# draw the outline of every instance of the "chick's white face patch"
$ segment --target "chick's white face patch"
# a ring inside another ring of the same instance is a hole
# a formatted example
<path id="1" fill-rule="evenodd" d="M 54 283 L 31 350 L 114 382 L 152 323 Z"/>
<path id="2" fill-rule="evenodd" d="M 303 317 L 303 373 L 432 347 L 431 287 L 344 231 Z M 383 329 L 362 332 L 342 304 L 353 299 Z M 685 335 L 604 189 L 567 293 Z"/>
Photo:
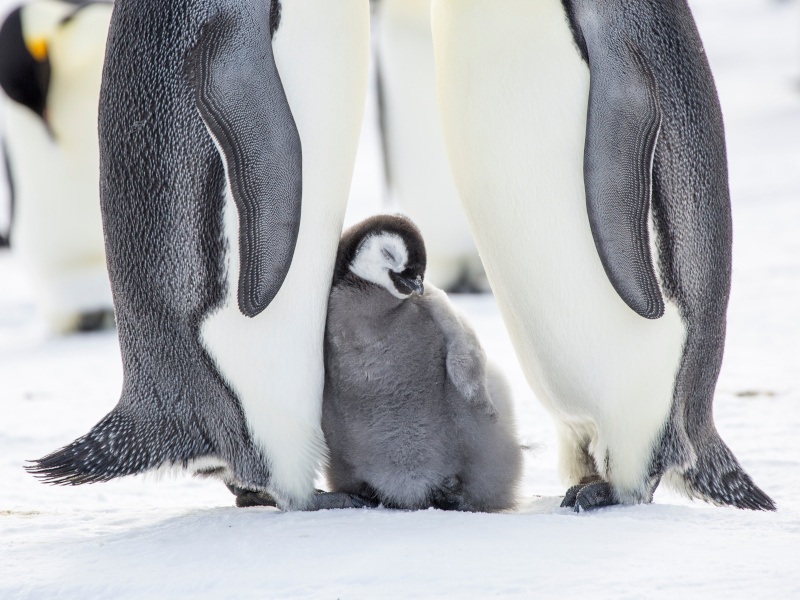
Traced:
<path id="1" fill-rule="evenodd" d="M 398 292 L 389 275 L 389 271 L 399 273 L 405 270 L 408 260 L 408 251 L 405 244 L 399 235 L 384 232 L 367 237 L 359 246 L 349 268 L 353 273 L 361 278 L 381 286 L 398 298 L 403 299 L 409 295 Z"/>

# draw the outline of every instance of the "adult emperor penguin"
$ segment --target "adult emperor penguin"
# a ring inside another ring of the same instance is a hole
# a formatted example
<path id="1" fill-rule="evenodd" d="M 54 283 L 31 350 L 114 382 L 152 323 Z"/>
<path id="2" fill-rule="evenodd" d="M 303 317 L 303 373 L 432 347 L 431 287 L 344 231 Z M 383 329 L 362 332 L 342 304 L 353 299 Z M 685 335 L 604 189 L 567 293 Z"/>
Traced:
<path id="1" fill-rule="evenodd" d="M 752 482 L 715 430 L 711 404 L 723 354 L 731 268 L 731 220 L 722 116 L 710 69 L 689 8 L 684 0 L 649 2 L 642 0 L 433 0 L 433 22 L 440 99 L 449 155 L 486 270 L 530 385 L 555 418 L 560 442 L 560 467 L 571 488 L 563 503 L 578 510 L 613 504 L 649 502 L 662 477 L 690 496 L 721 505 L 771 510 L 774 502 Z"/>
<path id="2" fill-rule="evenodd" d="M 347 495 L 314 495 L 314 478 L 325 449 L 320 424 L 323 383 L 323 334 L 332 272 L 351 177 L 365 96 L 369 53 L 369 8 L 367 0 L 159 0 L 126 0 L 114 6 L 100 104 L 101 204 L 124 370 L 120 403 L 91 431 L 68 446 L 36 462 L 30 469 L 49 483 L 85 484 L 169 466 L 220 477 L 241 495 L 259 494 L 286 510 L 358 505 Z"/>
<path id="3" fill-rule="evenodd" d="M 328 477 L 331 488 L 373 499 L 388 507 L 410 509 L 436 508 L 472 511 L 495 511 L 512 508 L 521 471 L 521 446 L 517 439 L 509 389 L 501 374 L 487 365 L 485 354 L 469 324 L 456 312 L 443 292 L 423 282 L 426 268 L 425 245 L 418 229 L 406 218 L 380 214 L 347 230 L 340 244 L 330 299 L 325 341 L 326 369 L 322 427 L 330 450 Z"/>
<path id="4" fill-rule="evenodd" d="M 113 323 L 113 305 L 106 267 L 98 190 L 99 172 L 97 128 L 98 101 L 107 32 L 112 9 L 111 2 L 72 2 L 61 0 L 35 0 L 13 10 L 0 28 L 0 85 L 10 100 L 5 107 L 4 142 L 5 156 L 14 210 L 11 229 L 12 249 L 30 277 L 40 311 L 53 334 L 92 329 Z"/>
<path id="5" fill-rule="evenodd" d="M 439 287 L 449 291 L 489 291 L 488 283 L 460 201 L 447 158 L 436 97 L 435 70 L 430 19 L 431 0 L 379 0 L 377 4 L 376 67 L 380 101 L 379 108 L 388 186 L 403 212 L 409 215 L 421 229 L 427 245 L 428 263 L 427 279 Z"/>

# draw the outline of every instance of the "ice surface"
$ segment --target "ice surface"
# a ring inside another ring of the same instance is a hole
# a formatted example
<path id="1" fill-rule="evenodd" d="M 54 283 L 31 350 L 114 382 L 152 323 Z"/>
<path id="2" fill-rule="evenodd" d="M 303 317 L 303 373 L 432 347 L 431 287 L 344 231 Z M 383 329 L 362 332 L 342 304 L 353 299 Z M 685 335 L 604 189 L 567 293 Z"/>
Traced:
<path id="1" fill-rule="evenodd" d="M 793 502 L 800 485 L 800 5 L 762 0 L 693 0 L 692 4 L 718 84 L 727 125 L 735 228 L 734 277 L 726 355 L 715 404 L 716 426 L 750 474 L 779 503 L 777 514 L 753 513 L 709 507 L 659 491 L 653 505 L 606 509 L 578 516 L 556 507 L 564 490 L 557 477 L 554 427 L 525 384 L 494 301 L 489 297 L 455 299 L 473 322 L 491 358 L 503 366 L 514 387 L 523 438 L 535 445 L 527 457 L 524 501 L 518 515 L 482 515 L 378 510 L 285 514 L 269 509 L 236 509 L 222 484 L 183 477 L 159 481 L 137 477 L 92 487 L 46 488 L 21 470 L 26 459 L 37 458 L 84 433 L 116 403 L 121 385 L 121 363 L 113 333 L 48 340 L 36 318 L 24 275 L 6 252 L 0 255 L 0 598 L 287 598 L 484 597 L 549 598 L 588 595 L 592 598 L 800 598 L 800 510 Z M 369 109 L 347 219 L 352 222 L 380 208 L 380 171 L 376 162 L 375 113 Z"/>

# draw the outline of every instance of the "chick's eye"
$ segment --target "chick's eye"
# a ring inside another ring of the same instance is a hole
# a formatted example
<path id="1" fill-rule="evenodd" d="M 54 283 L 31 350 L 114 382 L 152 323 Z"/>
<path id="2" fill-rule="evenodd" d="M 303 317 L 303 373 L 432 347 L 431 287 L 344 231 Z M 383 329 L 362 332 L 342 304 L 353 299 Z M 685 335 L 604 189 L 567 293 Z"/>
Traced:
<path id="1" fill-rule="evenodd" d="M 387 249 L 383 247 L 382 252 L 383 256 L 389 261 L 393 264 L 396 263 L 396 259 L 394 255 Z"/>

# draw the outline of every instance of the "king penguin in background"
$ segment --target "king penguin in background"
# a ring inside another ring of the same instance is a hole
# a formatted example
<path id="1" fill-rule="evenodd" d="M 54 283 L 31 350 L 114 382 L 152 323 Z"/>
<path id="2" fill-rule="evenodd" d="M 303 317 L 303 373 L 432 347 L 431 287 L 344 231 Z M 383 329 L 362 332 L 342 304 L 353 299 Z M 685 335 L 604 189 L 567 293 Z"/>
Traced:
<path id="1" fill-rule="evenodd" d="M 83 484 L 172 466 L 220 478 L 249 501 L 254 493 L 286 510 L 361 505 L 348 495 L 314 495 L 314 479 L 325 449 L 320 424 L 323 382 L 323 336 L 331 277 L 349 189 L 366 92 L 369 52 L 369 9 L 368 0 L 126 0 L 117 4 L 112 18 L 100 105 L 101 205 L 124 370 L 124 384 L 118 405 L 86 435 L 35 463 L 30 470 L 51 484 Z"/>
<path id="2" fill-rule="evenodd" d="M 646 2 L 642 0 L 433 0 L 433 24 L 440 100 L 449 157 L 488 275 L 530 385 L 555 419 L 559 436 L 561 471 L 571 486 L 563 505 L 580 510 L 613 504 L 649 502 L 662 477 L 692 498 L 748 509 L 774 510 L 773 501 L 754 484 L 714 429 L 712 403 L 723 352 L 731 271 L 731 219 L 723 123 L 715 86 L 697 29 L 685 0 Z"/>
<path id="3" fill-rule="evenodd" d="M 482 292 L 490 289 L 456 189 L 447 159 L 436 97 L 435 69 L 430 19 L 431 0 L 377 0 L 377 14 L 376 57 L 379 92 L 379 108 L 388 186 L 403 212 L 409 215 L 421 229 L 427 245 L 428 257 L 428 280 L 446 291 Z"/>
<path id="4" fill-rule="evenodd" d="M 98 190 L 99 172 L 97 131 L 98 101 L 107 32 L 112 9 L 111 2 L 71 2 L 60 0 L 36 0 L 11 11 L 0 29 L 0 84 L 10 101 L 6 102 L 3 145 L 13 210 L 10 232 L 13 252 L 31 278 L 37 303 L 50 331 L 56 333 L 95 329 L 113 323 L 113 305 L 106 267 Z"/>

